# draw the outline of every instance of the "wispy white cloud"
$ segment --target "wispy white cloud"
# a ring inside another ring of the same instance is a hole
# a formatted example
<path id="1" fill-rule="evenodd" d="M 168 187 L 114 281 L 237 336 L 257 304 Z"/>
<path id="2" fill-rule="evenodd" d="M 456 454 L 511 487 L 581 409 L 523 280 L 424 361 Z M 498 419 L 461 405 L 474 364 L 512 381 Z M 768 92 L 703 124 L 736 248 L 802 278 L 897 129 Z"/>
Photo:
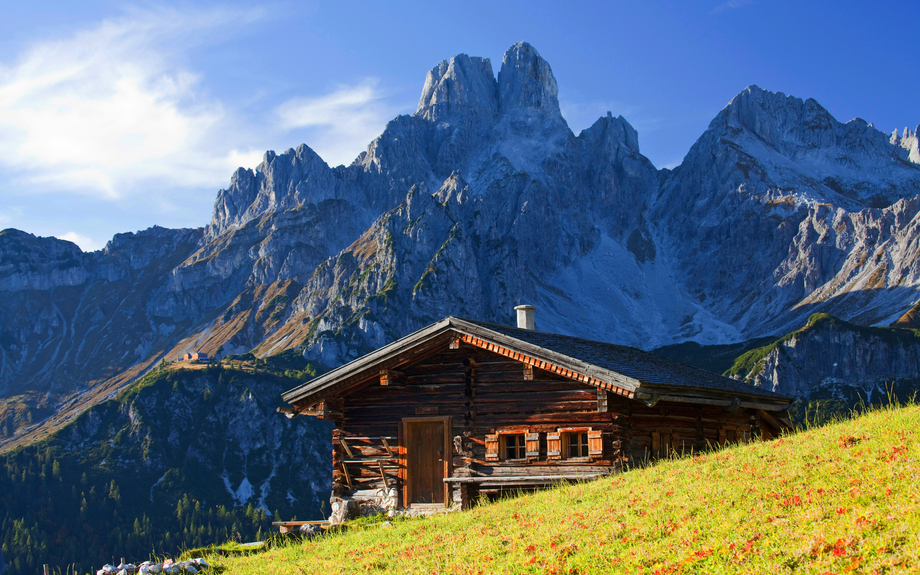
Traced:
<path id="1" fill-rule="evenodd" d="M 0 227 L 5 227 L 11 224 L 14 225 L 17 219 L 21 218 L 23 210 L 18 206 L 5 206 L 0 212 Z"/>
<path id="2" fill-rule="evenodd" d="M 714 7 L 711 12 L 713 14 L 725 11 L 727 10 L 739 8 L 753 3 L 754 0 L 729 0 Z"/>
<path id="3" fill-rule="evenodd" d="M 185 186 L 212 185 L 216 177 L 226 178 L 233 153 L 206 145 L 218 132 L 227 131 L 227 114 L 220 102 L 202 93 L 198 75 L 176 64 L 179 55 L 213 31 L 260 18 L 258 10 L 243 13 L 220 10 L 189 12 L 162 9 L 151 11 L 131 10 L 123 18 L 106 20 L 89 29 L 77 31 L 67 38 L 47 40 L 28 47 L 15 62 L 0 62 L 0 163 L 15 171 L 30 191 L 45 190 L 77 192 L 114 199 L 123 196 L 140 183 L 154 181 Z"/>
<path id="4" fill-rule="evenodd" d="M 291 99 L 280 105 L 276 111 L 279 127 L 285 131 L 305 128 L 311 130 L 312 136 L 309 146 L 331 165 L 346 164 L 351 162 L 372 140 L 382 132 L 386 124 L 396 113 L 397 109 L 387 104 L 384 93 L 379 89 L 377 80 L 369 78 L 350 86 L 339 86 L 330 93 L 319 97 Z"/>
<path id="5" fill-rule="evenodd" d="M 95 240 L 87 236 L 74 232 L 69 232 L 57 236 L 58 238 L 72 242 L 76 244 L 85 252 L 98 250 L 104 247 L 104 243 Z"/>
<path id="6" fill-rule="evenodd" d="M 162 197 L 150 202 L 150 210 L 166 214 L 182 209 L 186 191 L 205 188 L 216 190 L 238 166 L 256 167 L 266 148 L 306 142 L 331 165 L 351 162 L 400 110 L 388 104 L 375 79 L 365 79 L 352 85 L 340 86 L 319 97 L 291 99 L 277 106 L 273 121 L 249 119 L 209 92 L 207 78 L 181 64 L 194 47 L 265 16 L 258 8 L 244 12 L 221 9 L 188 12 L 162 8 L 150 10 L 129 9 L 122 17 L 104 21 L 61 38 L 47 39 L 29 46 L 13 60 L 0 61 L 0 168 L 16 177 L 16 189 L 61 194 L 81 194 L 97 200 L 130 200 L 134 197 L 148 197 L 153 189 Z"/>

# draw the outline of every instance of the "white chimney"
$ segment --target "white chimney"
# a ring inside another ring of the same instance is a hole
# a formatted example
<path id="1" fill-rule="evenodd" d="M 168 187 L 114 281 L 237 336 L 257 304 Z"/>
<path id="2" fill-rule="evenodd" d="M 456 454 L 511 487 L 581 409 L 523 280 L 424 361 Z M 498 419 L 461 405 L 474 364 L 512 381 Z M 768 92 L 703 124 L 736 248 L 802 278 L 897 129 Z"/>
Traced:
<path id="1" fill-rule="evenodd" d="M 535 330 L 535 307 L 531 305 L 520 305 L 515 307 L 517 314 L 517 327 L 522 329 Z"/>

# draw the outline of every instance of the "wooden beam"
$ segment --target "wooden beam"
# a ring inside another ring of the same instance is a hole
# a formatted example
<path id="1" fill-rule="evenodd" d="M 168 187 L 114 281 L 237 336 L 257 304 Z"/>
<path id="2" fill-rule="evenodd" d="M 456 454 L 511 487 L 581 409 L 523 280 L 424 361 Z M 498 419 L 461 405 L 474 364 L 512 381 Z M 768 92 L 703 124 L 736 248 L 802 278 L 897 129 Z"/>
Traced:
<path id="1" fill-rule="evenodd" d="M 378 461 L 379 470 L 381 475 L 384 487 L 387 491 L 389 490 L 389 486 L 382 462 Z"/>
<path id="2" fill-rule="evenodd" d="M 723 410 L 727 412 L 731 413 L 737 410 L 741 406 L 741 402 L 740 398 L 736 397 L 731 400 L 730 405 L 723 406 Z"/>
<path id="3" fill-rule="evenodd" d="M 565 481 L 586 481 L 609 475 L 612 473 L 594 473 L 590 474 L 573 474 L 521 476 L 497 476 L 457 477 L 448 477 L 443 480 L 446 483 L 458 483 L 462 484 L 466 483 L 477 484 L 475 483 L 513 484 L 518 483 L 522 484 Z"/>
<path id="4" fill-rule="evenodd" d="M 340 437 L 339 440 L 340 443 L 343 447 L 350 458 L 354 458 L 354 456 L 351 450 L 349 445 L 347 443 L 344 438 Z"/>
<path id="5" fill-rule="evenodd" d="M 759 412 L 760 416 L 768 423 L 774 427 L 779 431 L 790 429 L 788 425 L 768 412 L 761 409 Z"/>
<path id="6" fill-rule="evenodd" d="M 387 452 L 389 456 L 393 457 L 393 451 L 387 441 L 385 437 L 381 437 L 381 442 L 382 440 L 383 445 Z"/>
<path id="7" fill-rule="evenodd" d="M 597 390 L 597 409 L 598 413 L 605 413 L 608 411 L 608 407 L 607 392 L 605 388 L 599 387 Z"/>
<path id="8" fill-rule="evenodd" d="M 531 365 L 525 363 L 523 366 L 523 374 L 524 380 L 528 381 L 532 381 L 534 379 L 533 368 Z"/>
<path id="9" fill-rule="evenodd" d="M 348 486 L 350 490 L 354 490 L 353 483 L 350 475 L 348 471 L 347 466 L 343 461 L 342 463 L 342 467 Z"/>
<path id="10" fill-rule="evenodd" d="M 297 412 L 303 415 L 313 416 L 322 419 L 328 418 L 330 412 L 325 401 L 320 401 L 316 403 L 302 408 L 297 408 Z"/>
<path id="11" fill-rule="evenodd" d="M 404 372 L 392 370 L 384 369 L 379 371 L 380 381 L 380 385 L 384 386 L 391 385 L 401 385 L 405 384 L 406 377 Z"/>

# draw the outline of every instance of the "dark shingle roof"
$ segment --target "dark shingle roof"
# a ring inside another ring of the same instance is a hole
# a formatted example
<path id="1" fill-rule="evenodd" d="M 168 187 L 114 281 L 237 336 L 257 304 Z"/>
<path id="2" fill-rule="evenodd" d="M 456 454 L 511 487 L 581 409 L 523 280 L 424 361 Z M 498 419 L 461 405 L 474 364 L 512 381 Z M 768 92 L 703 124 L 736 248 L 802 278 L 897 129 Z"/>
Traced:
<path id="1" fill-rule="evenodd" d="M 610 371 L 616 372 L 645 384 L 671 387 L 709 389 L 737 394 L 759 396 L 767 398 L 788 399 L 781 395 L 669 359 L 631 347 L 583 339 L 575 337 L 523 329 L 485 322 L 470 320 L 460 320 L 504 335 Z"/>

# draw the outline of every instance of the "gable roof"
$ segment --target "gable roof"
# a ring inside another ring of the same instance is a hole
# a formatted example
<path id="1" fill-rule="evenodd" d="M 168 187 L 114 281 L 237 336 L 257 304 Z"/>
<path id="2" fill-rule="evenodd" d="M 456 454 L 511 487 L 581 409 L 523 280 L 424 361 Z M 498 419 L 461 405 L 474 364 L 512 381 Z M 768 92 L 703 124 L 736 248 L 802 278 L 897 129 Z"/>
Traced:
<path id="1" fill-rule="evenodd" d="M 596 387 L 604 388 L 627 397 L 651 403 L 661 400 L 761 408 L 773 411 L 787 409 L 791 399 L 767 390 L 755 387 L 634 348 L 573 337 L 457 318 L 450 316 L 282 394 L 284 401 L 303 407 L 377 376 L 381 370 L 397 368 L 455 339 L 477 346 Z"/>

